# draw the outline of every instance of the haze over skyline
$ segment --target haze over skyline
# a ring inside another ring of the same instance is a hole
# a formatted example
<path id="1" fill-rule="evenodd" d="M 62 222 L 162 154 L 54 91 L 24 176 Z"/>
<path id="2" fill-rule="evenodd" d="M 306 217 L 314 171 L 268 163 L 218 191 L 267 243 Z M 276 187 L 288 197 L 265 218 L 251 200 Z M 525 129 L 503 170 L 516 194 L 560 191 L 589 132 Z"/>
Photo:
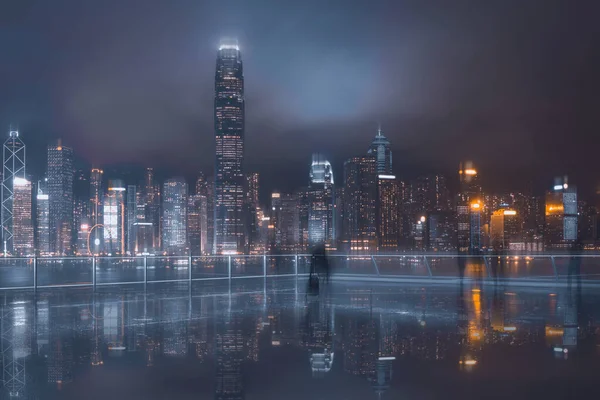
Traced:
<path id="1" fill-rule="evenodd" d="M 600 141 L 596 132 L 600 123 L 595 107 L 600 79 L 596 76 L 600 61 L 595 42 L 600 30 L 594 19 L 599 4 L 591 2 L 541 1 L 448 2 L 376 1 L 345 1 L 289 3 L 274 1 L 179 1 L 159 3 L 141 1 L 88 3 L 66 0 L 48 2 L 31 0 L 0 5 L 0 48 L 6 60 L 0 66 L 0 133 L 7 135 L 9 123 L 17 124 L 28 147 L 31 170 L 38 175 L 44 172 L 46 144 L 60 136 L 87 162 L 105 166 L 125 164 L 154 167 L 188 175 L 201 169 L 211 173 L 214 163 L 213 101 L 215 56 L 220 37 L 237 37 L 244 59 L 246 90 L 246 171 L 260 171 L 265 187 L 287 189 L 307 183 L 311 152 L 321 152 L 331 159 L 336 177 L 341 177 L 341 163 L 348 157 L 365 153 L 380 123 L 393 148 L 395 172 L 401 177 L 437 171 L 453 176 L 461 159 L 472 159 L 479 167 L 484 181 L 502 188 L 520 187 L 535 179 L 536 188 L 550 186 L 553 176 L 567 174 L 584 190 L 594 188 L 598 177 L 590 166 Z"/>

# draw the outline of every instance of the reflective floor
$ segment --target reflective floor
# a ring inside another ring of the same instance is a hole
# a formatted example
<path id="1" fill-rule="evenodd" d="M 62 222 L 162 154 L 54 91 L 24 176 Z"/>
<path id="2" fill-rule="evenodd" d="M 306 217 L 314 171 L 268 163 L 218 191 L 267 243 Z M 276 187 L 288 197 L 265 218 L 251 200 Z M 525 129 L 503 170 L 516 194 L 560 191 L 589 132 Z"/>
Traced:
<path id="1" fill-rule="evenodd" d="M 0 398 L 45 399 L 421 399 L 461 398 L 564 399 L 597 393 L 600 388 L 600 290 L 583 287 L 574 281 L 569 286 L 528 289 L 472 282 L 461 285 L 422 285 L 338 283 L 321 288 L 319 295 L 306 295 L 306 282 L 282 278 L 269 280 L 251 279 L 228 281 L 197 282 L 190 290 L 187 284 L 156 284 L 146 294 L 138 287 L 101 287 L 94 294 L 89 288 L 53 289 L 37 292 L 0 291 L 3 382 Z"/>

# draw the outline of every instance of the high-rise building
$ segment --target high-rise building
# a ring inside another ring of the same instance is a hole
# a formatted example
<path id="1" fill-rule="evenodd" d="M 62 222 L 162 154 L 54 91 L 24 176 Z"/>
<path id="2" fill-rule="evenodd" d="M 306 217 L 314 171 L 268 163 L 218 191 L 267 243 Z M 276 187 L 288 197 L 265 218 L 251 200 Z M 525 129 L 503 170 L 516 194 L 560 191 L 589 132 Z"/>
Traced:
<path id="1" fill-rule="evenodd" d="M 508 208 L 501 208 L 492 213 L 490 221 L 490 243 L 492 250 L 497 251 L 511 248 L 511 243 L 518 243 L 522 242 L 521 238 L 522 228 L 521 219 L 516 210 Z"/>
<path id="2" fill-rule="evenodd" d="M 197 180 L 196 189 L 196 194 L 198 194 L 205 197 L 206 203 L 206 212 L 207 216 L 206 221 L 207 228 L 206 235 L 206 243 L 203 252 L 206 254 L 214 254 L 214 189 L 214 182 L 212 178 L 207 178 L 201 173 Z"/>
<path id="3" fill-rule="evenodd" d="M 165 181 L 163 186 L 162 221 L 162 245 L 163 251 L 173 255 L 182 255 L 186 253 L 187 241 L 187 224 L 188 186 L 183 178 L 173 178 Z"/>
<path id="4" fill-rule="evenodd" d="M 198 194 L 194 195 L 190 195 L 188 200 L 187 217 L 187 231 L 190 254 L 194 256 L 207 254 L 207 200 L 205 196 Z"/>
<path id="5" fill-rule="evenodd" d="M 371 144 L 367 154 L 375 158 L 376 162 L 376 173 L 379 175 L 392 175 L 392 154 L 390 146 L 390 143 L 386 137 L 382 133 L 380 126 L 376 135 Z"/>
<path id="6" fill-rule="evenodd" d="M 456 215 L 450 211 L 434 211 L 436 212 L 429 213 L 426 218 L 427 230 L 427 250 L 445 252 L 456 251 L 457 242 L 456 235 L 457 224 L 456 223 Z"/>
<path id="7" fill-rule="evenodd" d="M 161 247 L 161 241 L 162 237 L 161 232 L 161 200 L 160 185 L 155 180 L 153 168 L 147 168 L 144 183 L 144 200 L 146 211 L 145 218 L 145 222 L 152 224 L 153 232 L 153 244 L 155 249 L 159 250 Z"/>
<path id="8" fill-rule="evenodd" d="M 299 237 L 300 232 L 298 228 L 299 224 L 299 211 L 298 202 L 296 196 L 292 194 L 273 192 L 271 198 L 271 211 L 270 223 L 273 227 L 274 232 L 273 238 L 273 243 L 269 243 L 272 251 L 284 253 L 292 253 L 296 251 L 300 240 Z"/>
<path id="9" fill-rule="evenodd" d="M 36 250 L 38 255 L 45 256 L 50 254 L 50 238 L 49 215 L 49 197 L 47 193 L 44 193 L 40 183 L 38 183 L 38 190 L 36 198 Z"/>
<path id="10" fill-rule="evenodd" d="M 73 163 L 73 150 L 65 146 L 59 141 L 57 145 L 48 146 L 48 164 L 47 168 L 48 180 L 49 212 L 50 240 L 50 251 L 56 255 L 65 255 L 71 253 L 71 246 L 73 223 L 73 180 L 74 176 Z"/>
<path id="11" fill-rule="evenodd" d="M 598 211 L 596 207 L 585 202 L 581 201 L 578 206 L 578 224 L 579 238 L 586 244 L 593 244 L 597 241 L 598 235 Z"/>
<path id="12" fill-rule="evenodd" d="M 32 186 L 30 181 L 22 178 L 15 177 L 13 184 L 13 207 L 12 211 L 13 235 L 13 254 L 21 256 L 26 256 L 34 254 L 34 233 L 32 219 Z"/>
<path id="13" fill-rule="evenodd" d="M 401 200 L 400 187 L 394 175 L 378 175 L 378 211 L 377 215 L 378 237 L 378 243 L 379 251 L 386 252 L 393 252 L 399 249 L 401 237 L 401 213 L 400 204 Z"/>
<path id="14" fill-rule="evenodd" d="M 246 192 L 246 200 L 244 204 L 244 220 L 245 232 L 246 248 L 247 252 L 254 252 L 259 244 L 260 236 L 260 226 L 261 222 L 259 219 L 260 206 L 259 199 L 259 174 L 255 172 L 246 175 L 246 184 L 245 188 Z"/>
<path id="15" fill-rule="evenodd" d="M 132 255 L 134 254 L 136 245 L 136 241 L 135 234 L 136 234 L 135 223 L 140 222 L 138 219 L 138 214 L 137 203 L 138 193 L 136 185 L 129 185 L 128 184 L 126 194 L 126 253 Z"/>
<path id="16" fill-rule="evenodd" d="M 103 200 L 104 196 L 103 185 L 103 170 L 96 168 L 92 168 L 90 176 L 90 202 L 89 223 L 92 230 L 90 238 L 90 249 L 94 254 L 98 254 L 102 252 L 102 245 L 104 241 L 103 235 L 104 231 L 103 229 L 99 229 L 96 226 L 103 223 Z"/>
<path id="17" fill-rule="evenodd" d="M 471 162 L 460 163 L 459 170 L 459 176 L 460 190 L 457 196 L 456 203 L 457 225 L 457 239 L 459 252 L 469 252 L 473 247 L 471 241 L 472 237 L 480 238 L 480 222 L 479 225 L 479 233 L 472 235 L 471 230 L 473 221 L 471 217 L 471 213 L 474 209 L 472 208 L 471 203 L 481 200 L 481 187 L 479 183 L 479 178 L 478 173 Z M 481 209 L 477 209 L 475 220 L 481 220 Z M 479 242 L 475 247 L 481 246 Z"/>
<path id="18" fill-rule="evenodd" d="M 322 243 L 329 247 L 335 246 L 334 197 L 334 179 L 331 164 L 321 154 L 313 154 L 310 172 L 310 180 L 308 192 L 308 225 L 309 245 L 313 246 L 317 244 Z"/>
<path id="19" fill-rule="evenodd" d="M 307 187 L 296 190 L 294 196 L 296 197 L 298 204 L 298 217 L 299 221 L 298 228 L 298 235 L 299 239 L 298 250 L 300 252 L 306 252 L 310 250 L 309 239 L 309 191 Z"/>
<path id="20" fill-rule="evenodd" d="M 110 254 L 125 254 L 126 236 L 126 232 L 125 219 L 126 215 L 125 206 L 125 196 L 126 188 L 122 180 L 110 180 L 108 190 L 104 198 L 103 212 L 104 226 L 104 250 Z"/>
<path id="21" fill-rule="evenodd" d="M 374 157 L 355 157 L 346 161 L 344 166 L 344 242 L 349 251 L 376 251 L 377 215 L 376 211 L 377 197 L 377 186 L 376 163 Z"/>
<path id="22" fill-rule="evenodd" d="M 9 137 L 5 142 L 3 148 L 3 163 L 1 193 L 1 214 L 0 219 L 2 227 L 2 250 L 5 255 L 14 251 L 13 244 L 13 216 L 14 188 L 15 178 L 19 182 L 26 179 L 25 164 L 26 160 L 25 145 L 19 137 L 19 132 L 11 128 L 9 133 Z"/>
<path id="23" fill-rule="evenodd" d="M 562 179 L 556 179 L 553 191 L 546 193 L 544 242 L 547 248 L 552 249 L 569 248 L 577 241 L 578 237 L 577 192 L 575 188 L 569 185 L 566 178 Z"/>
<path id="24" fill-rule="evenodd" d="M 244 184 L 243 166 L 245 119 L 244 81 L 241 54 L 237 43 L 227 42 L 222 42 L 218 51 L 216 67 L 215 84 L 214 116 L 216 148 L 215 179 L 215 218 L 215 254 L 237 254 L 243 251 L 243 247 L 245 243 L 243 236 L 244 229 L 243 222 Z"/>
<path id="25" fill-rule="evenodd" d="M 473 199 L 470 204 L 470 230 L 469 243 L 470 245 L 469 250 L 470 254 L 476 254 L 480 253 L 483 247 L 482 238 L 482 216 L 484 209 L 483 203 L 479 200 Z"/>

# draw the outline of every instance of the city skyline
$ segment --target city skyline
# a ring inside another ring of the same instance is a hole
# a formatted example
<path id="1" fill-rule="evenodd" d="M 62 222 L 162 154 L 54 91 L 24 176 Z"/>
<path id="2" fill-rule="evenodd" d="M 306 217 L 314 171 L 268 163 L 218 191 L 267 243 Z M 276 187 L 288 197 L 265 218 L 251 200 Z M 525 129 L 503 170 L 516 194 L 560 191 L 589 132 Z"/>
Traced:
<path id="1" fill-rule="evenodd" d="M 221 37 L 237 37 L 245 55 L 247 82 L 246 95 L 253 106 L 248 112 L 246 169 L 260 172 L 271 189 L 287 190 L 304 182 L 304 162 L 315 150 L 324 154 L 339 172 L 346 158 L 359 152 L 363 146 L 359 139 L 374 131 L 379 123 L 393 146 L 395 175 L 410 177 L 434 171 L 451 176 L 458 160 L 471 159 L 499 190 L 515 187 L 523 191 L 530 182 L 537 192 L 546 187 L 538 181 L 545 175 L 568 174 L 587 193 L 594 193 L 599 178 L 585 164 L 596 147 L 593 90 L 598 62 L 589 42 L 595 25 L 584 6 L 567 8 L 566 3 L 533 1 L 519 8 L 499 1 L 484 5 L 457 4 L 451 9 L 452 18 L 424 4 L 374 2 L 371 6 L 354 2 L 344 6 L 344 18 L 337 18 L 334 5 L 323 8 L 314 1 L 305 2 L 291 13 L 281 4 L 263 0 L 270 12 L 261 16 L 260 8 L 232 1 L 204 3 L 192 6 L 156 4 L 141 15 L 131 5 L 67 7 L 71 2 L 64 0 L 65 13 L 57 16 L 57 9 L 43 2 L 5 5 L 2 14 L 19 22 L 6 24 L 11 43 L 1 43 L 10 62 L 3 66 L 5 94 L 0 101 L 0 128 L 13 123 L 32 140 L 27 147 L 33 161 L 45 152 L 45 143 L 61 137 L 88 163 L 105 166 L 128 164 L 146 167 L 150 158 L 157 170 L 166 169 L 173 175 L 190 175 L 198 170 L 211 170 L 213 150 L 211 105 L 213 99 L 214 51 Z M 564 17 L 575 24 L 560 34 L 551 29 Z M 258 22 L 266 19 L 278 21 L 268 35 Z M 167 145 L 179 149 L 179 157 L 169 157 L 162 151 Z M 31 161 L 31 172 L 43 173 L 44 165 Z M 28 43 L 28 52 L 19 52 L 19 42 Z M 180 28 L 176 31 L 165 28 L 175 21 Z M 262 151 L 267 145 L 277 150 L 266 154 Z M 68 29 L 70 42 L 62 41 Z M 304 36 L 304 28 L 314 33 Z"/>

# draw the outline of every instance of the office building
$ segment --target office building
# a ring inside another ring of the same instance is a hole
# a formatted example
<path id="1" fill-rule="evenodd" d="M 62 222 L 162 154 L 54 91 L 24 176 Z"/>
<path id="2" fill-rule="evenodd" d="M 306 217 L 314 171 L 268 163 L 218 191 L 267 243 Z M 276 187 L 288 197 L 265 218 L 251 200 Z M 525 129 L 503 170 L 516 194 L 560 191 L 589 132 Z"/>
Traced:
<path id="1" fill-rule="evenodd" d="M 426 218 L 427 230 L 427 249 L 430 251 L 449 252 L 456 251 L 457 243 L 457 231 L 456 214 L 450 211 L 435 211 L 428 214 Z"/>
<path id="2" fill-rule="evenodd" d="M 3 151 L 3 164 L 1 188 L 1 201 L 0 216 L 2 240 L 2 250 L 5 255 L 14 253 L 13 240 L 14 231 L 13 220 L 14 184 L 26 179 L 25 165 L 26 161 L 26 150 L 25 145 L 20 138 L 17 130 L 11 128 L 9 132 L 9 138 L 4 142 Z"/>
<path id="3" fill-rule="evenodd" d="M 482 225 L 482 215 L 484 211 L 483 203 L 479 200 L 473 199 L 470 204 L 469 214 L 470 214 L 469 249 L 469 254 L 479 254 L 483 248 Z"/>
<path id="4" fill-rule="evenodd" d="M 308 187 L 304 187 L 295 191 L 294 195 L 297 200 L 298 206 L 298 218 L 299 222 L 298 227 L 298 236 L 299 240 L 298 247 L 298 252 L 305 252 L 310 251 L 309 232 L 309 191 Z"/>
<path id="5" fill-rule="evenodd" d="M 34 232 L 32 220 L 32 185 L 30 181 L 22 178 L 15 177 L 13 184 L 12 222 L 13 234 L 12 240 L 13 244 L 13 254 L 20 256 L 28 256 L 34 254 Z"/>
<path id="6" fill-rule="evenodd" d="M 93 254 L 99 254 L 103 251 L 102 246 L 104 239 L 103 235 L 104 231 L 102 228 L 98 228 L 97 225 L 103 224 L 103 200 L 104 196 L 103 183 L 103 170 L 96 168 L 92 168 L 90 176 L 90 197 L 89 201 L 90 205 L 89 216 L 89 223 L 91 232 L 90 241 L 90 249 Z"/>
<path id="7" fill-rule="evenodd" d="M 153 232 L 153 240 L 154 248 L 158 251 L 161 247 L 161 241 L 162 237 L 161 232 L 161 196 L 160 185 L 155 180 L 153 168 L 147 168 L 143 186 L 144 187 L 143 194 L 143 202 L 145 205 L 145 222 L 152 224 Z"/>
<path id="8" fill-rule="evenodd" d="M 196 194 L 204 196 L 206 200 L 207 226 L 205 254 L 214 254 L 214 208 L 214 182 L 212 178 L 207 178 L 201 173 L 197 180 L 196 189 Z"/>
<path id="9" fill-rule="evenodd" d="M 138 210 L 137 206 L 138 202 L 138 193 L 136 185 L 128 185 L 126 192 L 126 230 L 125 234 L 126 238 L 126 247 L 125 249 L 127 254 L 132 255 L 134 254 L 136 245 L 136 241 L 135 234 L 136 234 L 135 223 L 139 222 L 138 217 Z"/>
<path id="10" fill-rule="evenodd" d="M 243 68 L 240 50 L 236 42 L 229 42 L 223 41 L 219 47 L 216 66 L 214 112 L 216 152 L 214 196 L 215 200 L 215 254 L 237 254 L 242 252 L 245 245 L 243 219 L 244 189 L 243 159 L 244 153 L 245 117 L 244 83 Z"/>
<path id="11" fill-rule="evenodd" d="M 457 233 L 458 251 L 462 253 L 468 252 L 475 247 L 479 247 L 482 243 L 472 245 L 471 240 L 473 236 L 480 239 L 481 211 L 483 207 L 476 209 L 471 208 L 471 203 L 476 202 L 481 200 L 482 194 L 478 172 L 470 161 L 459 164 L 459 182 L 460 186 L 456 201 L 457 229 Z M 478 231 L 471 234 L 472 223 L 478 221 Z M 472 220 L 471 215 L 472 210 L 475 210 L 477 215 L 474 216 L 474 220 Z"/>
<path id="12" fill-rule="evenodd" d="M 271 198 L 271 216 L 269 222 L 273 227 L 272 243 L 270 245 L 270 250 L 277 253 L 291 253 L 296 252 L 300 240 L 299 235 L 299 211 L 298 202 L 296 196 L 292 194 L 273 192 Z"/>
<path id="13" fill-rule="evenodd" d="M 501 251 L 507 249 L 512 249 L 511 243 L 522 243 L 522 226 L 520 217 L 516 210 L 508 208 L 501 208 L 492 213 L 490 221 L 490 246 L 493 251 Z"/>
<path id="14" fill-rule="evenodd" d="M 379 175 L 392 175 L 392 154 L 389 141 L 383 134 L 379 126 L 377 133 L 370 146 L 368 150 L 367 155 L 375 158 L 376 162 L 376 173 Z"/>
<path id="15" fill-rule="evenodd" d="M 376 251 L 377 215 L 376 209 L 377 199 L 377 185 L 376 162 L 375 157 L 355 157 L 346 161 L 344 165 L 344 244 L 348 251 L 372 252 Z"/>
<path id="16" fill-rule="evenodd" d="M 110 180 L 108 190 L 104 198 L 103 212 L 104 228 L 104 251 L 110 254 L 125 254 L 126 237 L 125 222 L 126 213 L 125 210 L 125 198 L 126 188 L 123 181 L 119 180 Z"/>
<path id="17" fill-rule="evenodd" d="M 328 247 L 335 247 L 334 200 L 334 179 L 331 164 L 321 154 L 313 154 L 311 167 L 309 176 L 310 180 L 308 192 L 308 226 L 309 246 L 313 246 L 317 244 L 324 244 Z"/>
<path id="18" fill-rule="evenodd" d="M 66 255 L 72 252 L 71 244 L 73 225 L 73 181 L 74 177 L 73 162 L 73 149 L 62 145 L 61 140 L 55 145 L 48 146 L 48 163 L 47 168 L 48 180 L 47 184 L 49 200 L 50 251 L 55 255 Z"/>
<path id="19" fill-rule="evenodd" d="M 205 196 L 198 194 L 189 196 L 187 214 L 187 231 L 190 254 L 194 256 L 204 255 L 207 254 L 207 200 Z"/>
<path id="20" fill-rule="evenodd" d="M 377 215 L 378 227 L 378 246 L 380 252 L 393 252 L 399 249 L 401 237 L 401 213 L 400 204 L 401 200 L 400 187 L 394 175 L 378 175 L 378 211 Z"/>
<path id="21" fill-rule="evenodd" d="M 246 175 L 246 184 L 245 188 L 246 194 L 246 200 L 244 204 L 244 220 L 246 245 L 245 247 L 247 252 L 253 252 L 257 247 L 260 235 L 259 232 L 259 226 L 261 222 L 258 215 L 260 210 L 259 195 L 259 174 L 255 172 Z"/>
<path id="22" fill-rule="evenodd" d="M 567 178 L 556 178 L 553 190 L 546 193 L 544 242 L 547 249 L 566 249 L 571 247 L 578 239 L 577 191 L 573 186 L 568 184 Z"/>
<path id="23" fill-rule="evenodd" d="M 49 198 L 48 194 L 44 193 L 40 182 L 38 185 L 38 189 L 36 199 L 36 241 L 35 243 L 36 253 L 41 256 L 46 256 L 50 254 L 50 237 L 49 214 Z"/>
<path id="24" fill-rule="evenodd" d="M 188 196 L 188 186 L 183 178 L 173 178 L 165 181 L 163 186 L 162 219 L 162 248 L 165 253 L 172 255 L 185 255 L 187 246 L 187 218 Z"/>

